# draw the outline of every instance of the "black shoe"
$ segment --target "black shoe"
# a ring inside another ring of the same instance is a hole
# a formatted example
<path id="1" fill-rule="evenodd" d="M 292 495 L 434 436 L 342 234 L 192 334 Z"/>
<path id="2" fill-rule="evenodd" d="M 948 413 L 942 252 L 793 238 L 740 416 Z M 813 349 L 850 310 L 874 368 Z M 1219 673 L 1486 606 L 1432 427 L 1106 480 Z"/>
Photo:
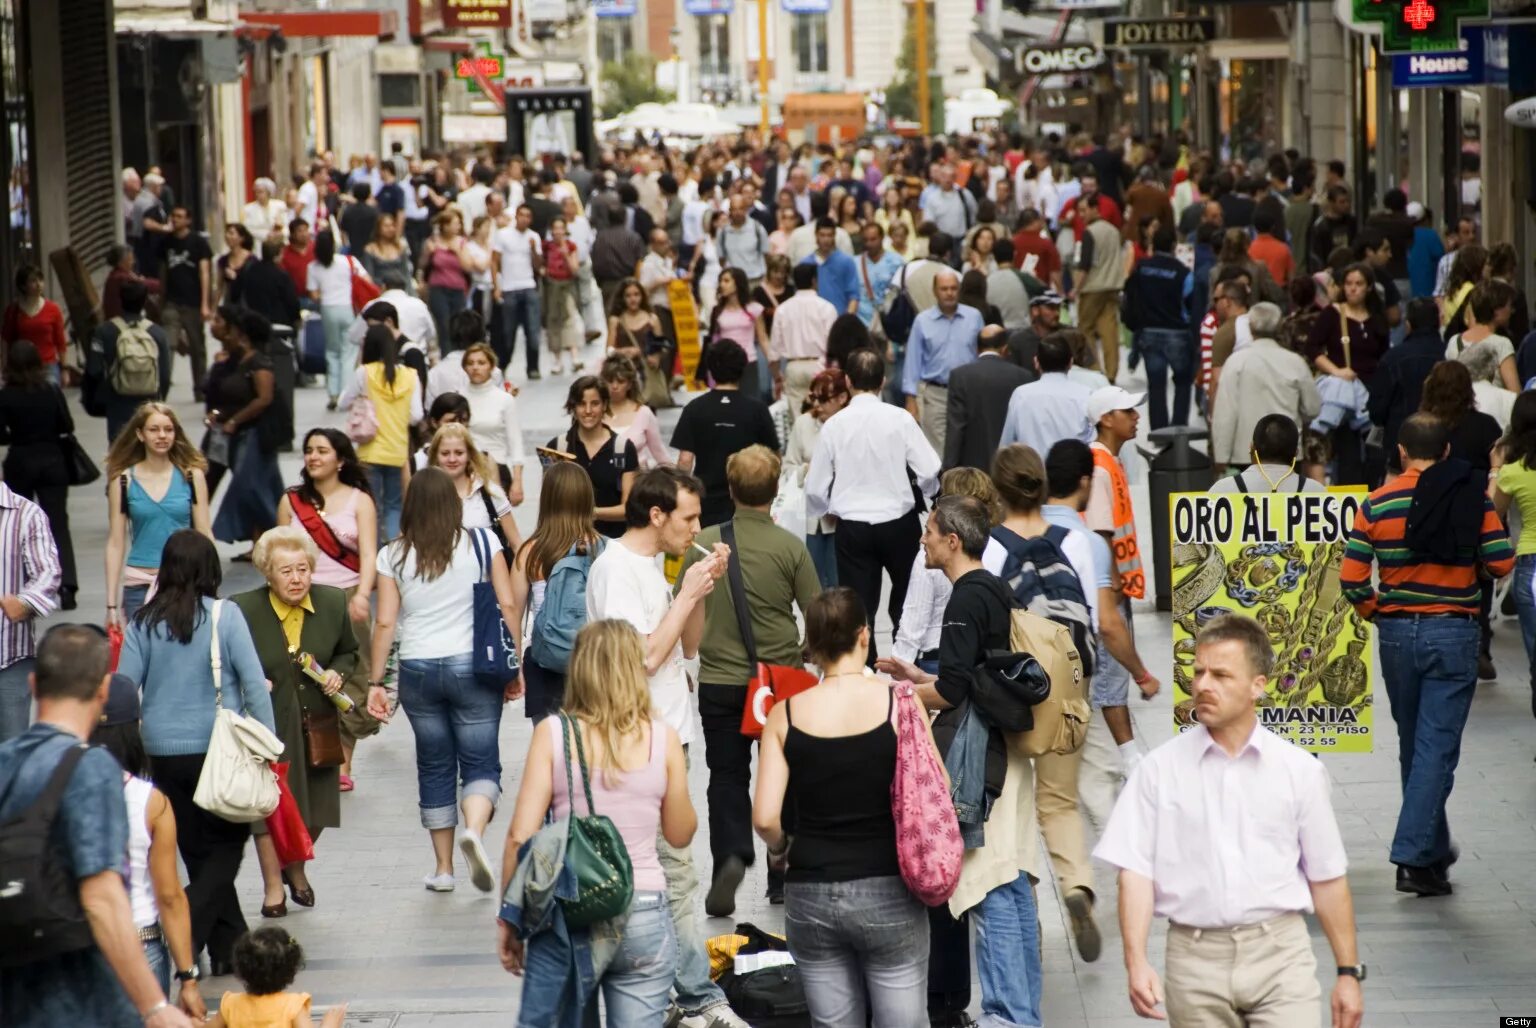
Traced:
<path id="1" fill-rule="evenodd" d="M 338 406 L 338 399 L 333 397 L 328 399 L 326 407 L 327 411 L 335 411 Z"/>
<path id="2" fill-rule="evenodd" d="M 1496 668 L 1490 656 L 1483 655 L 1478 658 L 1477 674 L 1479 681 L 1489 681 L 1494 680 L 1498 677 Z"/>
<path id="3" fill-rule="evenodd" d="M 535 368 L 527 372 L 527 379 L 531 381 L 534 380 L 540 380 L 542 376 L 541 372 Z"/>
<path id="4" fill-rule="evenodd" d="M 1453 842 L 1450 846 L 1447 856 L 1440 861 L 1434 867 L 1439 873 L 1441 877 L 1448 879 L 1448 874 L 1451 867 L 1458 862 L 1460 853 L 1458 846 Z"/>
<path id="5" fill-rule="evenodd" d="M 745 862 L 739 856 L 728 856 L 716 870 L 709 890 L 705 899 L 705 910 L 708 917 L 730 917 L 735 911 L 736 891 L 744 877 L 746 868 Z"/>
<path id="6" fill-rule="evenodd" d="M 1397 870 L 1396 891 L 1426 897 L 1450 895 L 1454 890 L 1439 868 L 1432 867 L 1399 866 Z"/>
<path id="7" fill-rule="evenodd" d="M 209 976 L 215 978 L 229 976 L 233 975 L 234 971 L 232 960 L 222 960 L 210 958 L 210 969 Z"/>
<path id="8" fill-rule="evenodd" d="M 784 904 L 784 884 L 782 878 L 776 880 L 770 879 L 766 892 L 766 898 L 771 906 L 780 906 Z"/>
<path id="9" fill-rule="evenodd" d="M 59 595 L 60 601 L 59 606 L 61 610 L 74 610 L 78 608 L 78 604 L 76 596 L 77 592 L 76 588 L 70 587 L 64 587 L 60 589 Z"/>

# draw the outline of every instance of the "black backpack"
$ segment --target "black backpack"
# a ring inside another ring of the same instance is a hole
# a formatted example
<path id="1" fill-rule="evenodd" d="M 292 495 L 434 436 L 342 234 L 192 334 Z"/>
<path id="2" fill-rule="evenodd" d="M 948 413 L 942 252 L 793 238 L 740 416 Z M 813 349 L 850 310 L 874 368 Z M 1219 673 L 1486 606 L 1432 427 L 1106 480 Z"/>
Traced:
<path id="1" fill-rule="evenodd" d="M 909 265 L 903 267 L 899 282 L 891 284 L 898 290 L 885 310 L 879 313 L 882 328 L 888 340 L 899 346 L 904 346 L 919 312 L 906 284 Z"/>
<path id="2" fill-rule="evenodd" d="M 798 967 L 790 964 L 763 968 L 740 975 L 731 967 L 716 980 L 733 1011 L 755 1028 L 810 1028 L 811 1022 Z M 750 940 L 737 951 L 737 955 L 746 955 L 773 950 L 788 950 L 787 943 L 749 923 L 738 923 L 735 930 L 736 934 L 745 936 Z"/>
<path id="3" fill-rule="evenodd" d="M 0 968 L 20 967 L 53 957 L 94 947 L 94 939 L 79 900 L 77 884 L 68 868 L 60 861 L 51 837 L 62 797 L 75 769 L 88 748 L 84 743 L 73 746 L 63 754 L 43 790 L 31 804 L 0 824 Z M 0 805 L 8 797 L 20 775 L 20 765 L 0 794 Z"/>

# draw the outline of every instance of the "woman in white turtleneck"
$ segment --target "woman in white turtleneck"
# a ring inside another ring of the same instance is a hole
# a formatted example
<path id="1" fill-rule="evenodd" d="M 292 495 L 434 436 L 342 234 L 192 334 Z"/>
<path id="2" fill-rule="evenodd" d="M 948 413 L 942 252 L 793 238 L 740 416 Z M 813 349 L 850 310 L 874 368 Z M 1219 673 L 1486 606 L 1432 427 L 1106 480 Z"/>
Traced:
<path id="1" fill-rule="evenodd" d="M 494 351 L 485 343 L 476 343 L 465 349 L 461 363 L 469 383 L 463 393 L 471 408 L 469 428 L 476 447 L 499 468 L 502 486 L 514 507 L 523 501 L 523 464 L 525 453 L 515 397 L 491 379 L 496 365 Z"/>

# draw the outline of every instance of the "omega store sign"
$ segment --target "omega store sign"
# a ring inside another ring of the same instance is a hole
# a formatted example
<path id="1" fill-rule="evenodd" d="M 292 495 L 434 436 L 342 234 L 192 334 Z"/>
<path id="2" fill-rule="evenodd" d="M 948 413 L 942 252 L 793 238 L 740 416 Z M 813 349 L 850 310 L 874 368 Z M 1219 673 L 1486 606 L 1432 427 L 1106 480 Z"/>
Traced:
<path id="1" fill-rule="evenodd" d="M 1151 19 L 1127 18 L 1110 18 L 1101 21 L 1103 37 L 1102 46 L 1106 49 L 1142 50 L 1156 50 L 1203 45 L 1212 41 L 1216 35 L 1215 18 Z"/>
<path id="2" fill-rule="evenodd" d="M 1104 52 L 1096 47 L 1084 45 L 1049 46 L 1031 47 L 1022 50 L 1018 56 L 1018 68 L 1021 73 L 1034 75 L 1049 74 L 1069 74 L 1094 69 L 1101 65 L 1105 58 Z"/>

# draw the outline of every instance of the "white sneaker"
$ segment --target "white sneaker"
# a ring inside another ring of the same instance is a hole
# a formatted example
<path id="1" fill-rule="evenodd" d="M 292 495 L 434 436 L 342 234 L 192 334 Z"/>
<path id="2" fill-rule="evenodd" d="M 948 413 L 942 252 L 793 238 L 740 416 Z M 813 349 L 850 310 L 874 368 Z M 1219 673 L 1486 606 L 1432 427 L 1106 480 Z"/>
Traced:
<path id="1" fill-rule="evenodd" d="M 735 1013 L 727 1002 L 721 1002 L 701 1012 L 693 1017 L 699 1028 L 752 1028 L 749 1024 Z"/>
<path id="2" fill-rule="evenodd" d="M 475 832 L 467 830 L 460 835 L 459 847 L 470 870 L 472 884 L 480 891 L 490 893 L 494 887 L 494 878 L 480 836 Z"/>
<path id="3" fill-rule="evenodd" d="M 440 893 L 447 893 L 455 890 L 455 879 L 451 873 L 427 875 L 424 879 L 424 885 L 427 890 Z"/>

